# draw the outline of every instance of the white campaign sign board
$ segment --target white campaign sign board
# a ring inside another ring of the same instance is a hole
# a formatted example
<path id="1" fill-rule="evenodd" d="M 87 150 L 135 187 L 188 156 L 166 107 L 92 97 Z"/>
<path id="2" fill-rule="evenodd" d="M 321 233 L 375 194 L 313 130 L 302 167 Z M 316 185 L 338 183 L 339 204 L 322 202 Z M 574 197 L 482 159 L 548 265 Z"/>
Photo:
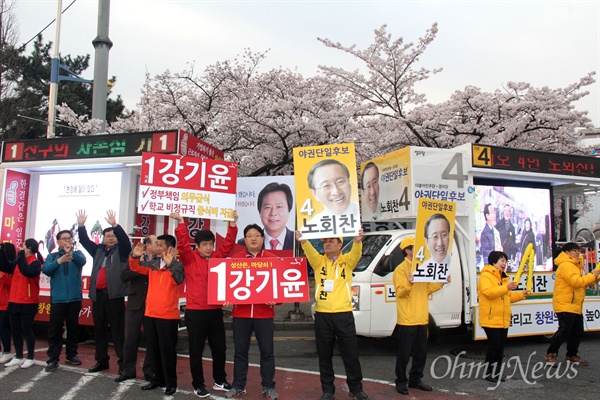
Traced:
<path id="1" fill-rule="evenodd" d="M 450 149 L 411 147 L 411 165 L 410 170 L 412 174 L 411 184 L 412 198 L 412 215 L 417 215 L 419 198 L 427 198 L 452 202 L 456 202 L 456 216 L 464 216 L 473 211 L 467 208 L 467 190 L 472 184 L 472 180 L 467 173 L 470 168 L 469 154 Z"/>
<path id="2" fill-rule="evenodd" d="M 548 301 L 531 303 L 514 303 L 511 305 L 512 313 L 511 325 L 508 332 L 508 337 L 537 335 L 554 334 L 558 328 L 558 320 L 556 314 L 553 310 L 552 300 L 550 298 Z M 584 327 L 585 331 L 596 331 L 600 330 L 600 300 L 585 300 L 583 308 Z M 474 334 L 476 340 L 488 338 L 479 323 L 479 307 L 475 307 L 476 311 L 475 327 Z"/>

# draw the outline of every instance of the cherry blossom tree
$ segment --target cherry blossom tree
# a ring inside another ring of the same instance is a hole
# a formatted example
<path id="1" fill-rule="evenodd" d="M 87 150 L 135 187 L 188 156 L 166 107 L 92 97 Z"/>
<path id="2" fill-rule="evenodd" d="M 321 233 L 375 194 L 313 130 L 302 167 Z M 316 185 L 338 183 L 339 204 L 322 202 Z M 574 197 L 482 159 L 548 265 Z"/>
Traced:
<path id="1" fill-rule="evenodd" d="M 438 33 L 437 24 L 433 24 L 416 43 L 404 43 L 402 38 L 395 39 L 387 31 L 385 25 L 374 31 L 374 43 L 361 51 L 355 45 L 347 46 L 325 39 L 318 39 L 327 47 L 344 52 L 358 59 L 363 65 L 362 69 L 350 71 L 334 66 L 321 66 L 318 76 L 306 78 L 292 69 L 278 68 L 263 72 L 260 65 L 268 53 L 247 50 L 238 58 L 216 63 L 198 72 L 193 64 L 185 71 L 172 73 L 168 71 L 153 77 L 147 76 L 137 110 L 109 125 L 108 132 L 126 132 L 181 128 L 224 151 L 228 159 L 240 163 L 240 175 L 268 175 L 290 173 L 292 169 L 292 151 L 294 147 L 332 143 L 355 142 L 359 162 L 408 145 L 435 147 L 451 147 L 470 142 L 538 150 L 580 153 L 578 128 L 591 128 L 586 112 L 575 111 L 573 104 L 589 93 L 584 89 L 594 82 L 594 71 L 565 88 L 536 88 L 527 83 L 509 83 L 493 92 L 484 92 L 472 85 L 457 91 L 447 101 L 437 104 L 428 104 L 425 94 L 416 92 L 415 84 L 443 70 L 422 68 L 419 60 Z M 94 121 L 83 120 L 63 105 L 59 117 L 84 133 L 91 132 Z"/>

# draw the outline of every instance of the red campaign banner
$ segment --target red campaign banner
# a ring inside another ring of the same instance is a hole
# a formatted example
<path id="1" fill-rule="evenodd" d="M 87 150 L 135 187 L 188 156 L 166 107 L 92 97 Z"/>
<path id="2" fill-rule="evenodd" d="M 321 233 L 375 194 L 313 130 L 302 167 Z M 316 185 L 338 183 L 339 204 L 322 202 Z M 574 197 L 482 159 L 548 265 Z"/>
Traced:
<path id="1" fill-rule="evenodd" d="M 291 257 L 281 258 L 269 257 L 265 258 L 229 258 L 225 259 L 213 258 L 209 259 L 208 292 L 208 304 L 221 304 L 228 302 L 235 304 L 265 304 L 271 302 L 281 303 L 288 302 L 304 302 L 309 301 L 307 269 L 305 258 L 295 258 Z"/>
<path id="2" fill-rule="evenodd" d="M 180 129 L 179 154 L 199 158 L 204 158 L 220 160 L 224 160 L 224 152 L 189 133 Z"/>
<path id="3" fill-rule="evenodd" d="M 31 178 L 29 174 L 7 169 L 4 181 L 2 216 L 2 227 L 0 237 L 0 242 L 12 242 L 17 248 L 21 246 L 25 239 L 25 229 L 27 221 L 27 211 L 30 182 Z"/>
<path id="4" fill-rule="evenodd" d="M 141 185 L 146 186 L 176 189 L 196 190 L 217 193 L 235 194 L 237 181 L 237 164 L 231 162 L 174 155 L 151 153 L 143 153 L 142 157 L 141 178 Z"/>

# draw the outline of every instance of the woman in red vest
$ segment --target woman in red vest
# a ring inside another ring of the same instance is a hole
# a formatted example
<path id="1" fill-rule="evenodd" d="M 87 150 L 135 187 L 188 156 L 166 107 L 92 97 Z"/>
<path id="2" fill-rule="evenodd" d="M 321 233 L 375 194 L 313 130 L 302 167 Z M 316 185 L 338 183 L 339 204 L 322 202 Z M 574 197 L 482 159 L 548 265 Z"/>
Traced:
<path id="1" fill-rule="evenodd" d="M 38 250 L 38 241 L 31 238 L 26 240 L 19 252 L 16 261 L 9 263 L 8 273 L 13 274 L 9 297 L 8 310 L 15 353 L 15 358 L 5 364 L 6 367 L 19 366 L 23 368 L 28 368 L 34 365 L 35 337 L 33 331 L 33 320 L 38 309 L 39 297 L 39 282 L 43 259 Z M 23 338 L 27 346 L 27 359 L 23 360 Z"/>

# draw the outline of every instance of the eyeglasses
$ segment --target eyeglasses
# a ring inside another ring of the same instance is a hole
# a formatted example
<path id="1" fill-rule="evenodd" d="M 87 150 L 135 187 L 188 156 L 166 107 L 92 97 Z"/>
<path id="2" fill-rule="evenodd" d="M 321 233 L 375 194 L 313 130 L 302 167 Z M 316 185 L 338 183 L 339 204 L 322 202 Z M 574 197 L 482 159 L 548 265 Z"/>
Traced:
<path id="1" fill-rule="evenodd" d="M 262 235 L 256 234 L 254 235 L 248 235 L 244 237 L 247 239 L 257 239 L 262 237 Z"/>
<path id="2" fill-rule="evenodd" d="M 62 237 L 58 240 L 67 241 L 71 241 L 74 240 L 70 237 Z"/>
<path id="3" fill-rule="evenodd" d="M 581 253 L 581 249 L 573 249 L 569 251 L 574 252 Z"/>
<path id="4" fill-rule="evenodd" d="M 444 241 L 448 239 L 449 235 L 447 232 L 443 232 L 445 233 L 439 234 L 441 235 L 435 234 L 428 238 L 430 240 L 435 241 L 433 242 L 438 242 L 440 239 Z"/>
<path id="5" fill-rule="evenodd" d="M 103 236 L 106 238 L 114 238 L 117 236 L 115 235 L 110 235 L 108 234 Z"/>
<path id="6" fill-rule="evenodd" d="M 349 184 L 349 180 L 345 178 L 341 178 L 343 179 L 339 179 L 332 183 L 333 182 L 326 182 L 321 185 L 321 187 L 316 187 L 315 190 L 320 189 L 324 191 L 325 192 L 330 192 L 333 190 L 334 186 L 338 189 L 342 189 L 348 186 Z"/>

